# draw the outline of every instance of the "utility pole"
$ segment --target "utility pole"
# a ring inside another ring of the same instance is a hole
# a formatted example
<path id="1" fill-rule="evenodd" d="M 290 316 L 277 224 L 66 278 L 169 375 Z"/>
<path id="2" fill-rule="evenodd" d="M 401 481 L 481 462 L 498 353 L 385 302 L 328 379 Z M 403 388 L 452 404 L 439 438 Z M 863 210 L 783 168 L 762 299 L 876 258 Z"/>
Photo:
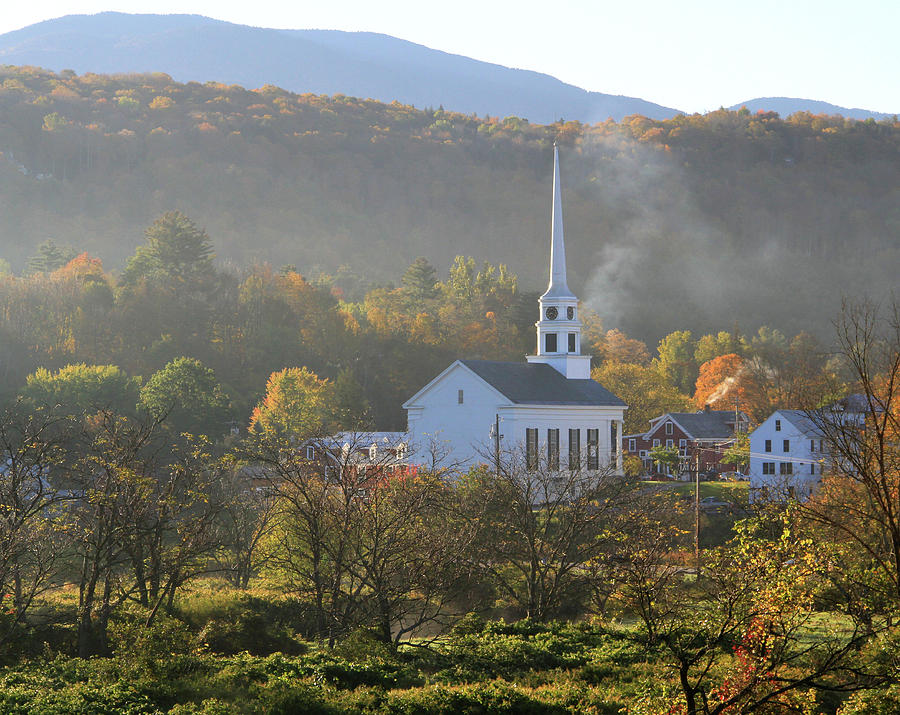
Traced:
<path id="1" fill-rule="evenodd" d="M 695 553 L 696 577 L 699 582 L 700 575 L 700 454 L 699 447 L 695 447 L 694 463 L 695 479 L 695 532 L 694 536 L 695 542 Z"/>
<path id="2" fill-rule="evenodd" d="M 495 422 L 492 426 L 491 431 L 491 437 L 493 437 L 494 445 L 495 474 L 499 477 L 501 469 L 500 455 L 500 441 L 503 435 L 500 434 L 500 417 L 498 412 L 495 416 Z"/>

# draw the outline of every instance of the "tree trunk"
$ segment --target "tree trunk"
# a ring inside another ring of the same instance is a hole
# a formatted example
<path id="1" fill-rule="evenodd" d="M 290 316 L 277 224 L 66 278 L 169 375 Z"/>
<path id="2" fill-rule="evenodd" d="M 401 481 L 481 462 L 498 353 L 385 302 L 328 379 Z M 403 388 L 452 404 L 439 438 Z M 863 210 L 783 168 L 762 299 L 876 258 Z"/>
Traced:
<path id="1" fill-rule="evenodd" d="M 680 683 L 685 699 L 687 709 L 685 715 L 697 715 L 696 696 L 695 689 L 691 686 L 688 675 L 689 667 L 687 664 L 682 662 L 679 667 L 679 677 Z"/>

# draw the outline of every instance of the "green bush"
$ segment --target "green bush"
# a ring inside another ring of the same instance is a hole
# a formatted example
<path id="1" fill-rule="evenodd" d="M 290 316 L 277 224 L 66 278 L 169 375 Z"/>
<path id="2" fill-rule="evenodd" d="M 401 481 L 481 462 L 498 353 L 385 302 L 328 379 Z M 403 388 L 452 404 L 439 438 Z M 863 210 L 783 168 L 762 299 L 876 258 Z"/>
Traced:
<path id="1" fill-rule="evenodd" d="M 93 661 L 74 662 L 63 659 L 47 662 L 35 662 L 19 670 L 5 672 L 0 679 L 0 712 L 11 715 L 99 715 L 109 713 L 121 713 L 125 715 L 141 715 L 161 712 L 150 696 L 139 685 L 123 680 L 108 681 L 102 668 L 93 668 Z"/>
<path id="2" fill-rule="evenodd" d="M 408 691 L 394 691 L 388 694 L 378 711 L 379 715 L 524 715 L 553 714 L 570 712 L 564 706 L 539 701 L 526 691 L 504 681 L 493 681 L 484 683 L 455 686 L 435 685 Z"/>
<path id="3" fill-rule="evenodd" d="M 895 684 L 885 688 L 853 694 L 848 700 L 838 711 L 838 715 L 895 715 L 900 712 L 900 685 Z"/>
<path id="4" fill-rule="evenodd" d="M 260 656 L 281 652 L 298 655 L 306 651 L 306 646 L 295 636 L 298 629 L 308 629 L 309 623 L 308 611 L 303 602 L 295 599 L 264 599 L 243 593 L 239 598 L 213 601 L 219 608 L 199 608 L 182 607 L 179 612 L 199 630 L 198 641 L 212 652 L 229 655 L 245 651 Z"/>
<path id="5" fill-rule="evenodd" d="M 289 684 L 282 682 L 277 682 L 260 691 L 259 699 L 255 705 L 254 712 L 267 715 L 335 715 L 344 712 L 342 708 L 327 702 L 325 693 L 322 689 L 306 684 Z"/>
<path id="6" fill-rule="evenodd" d="M 229 715 L 234 712 L 234 706 L 217 698 L 204 699 L 201 703 L 189 703 L 176 705 L 168 711 L 168 715 Z"/>
<path id="7" fill-rule="evenodd" d="M 476 619 L 469 619 L 458 629 L 454 629 L 446 642 L 445 651 L 457 664 L 437 676 L 443 680 L 482 680 L 500 676 L 509 677 L 535 670 L 546 670 L 556 668 L 579 668 L 592 659 L 592 652 L 599 647 L 605 647 L 613 641 L 611 637 L 590 624 L 540 623 L 527 620 L 508 624 L 501 621 L 485 623 L 479 632 Z"/>

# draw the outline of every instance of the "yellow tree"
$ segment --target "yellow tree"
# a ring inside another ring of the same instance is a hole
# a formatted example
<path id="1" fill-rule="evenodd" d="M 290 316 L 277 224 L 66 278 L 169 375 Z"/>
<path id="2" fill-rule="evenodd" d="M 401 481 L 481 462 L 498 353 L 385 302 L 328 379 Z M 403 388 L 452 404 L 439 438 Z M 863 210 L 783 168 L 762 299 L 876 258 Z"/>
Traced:
<path id="1" fill-rule="evenodd" d="M 646 430 L 650 419 L 666 412 L 691 410 L 690 398 L 680 392 L 658 371 L 653 368 L 634 364 L 607 362 L 592 371 L 592 378 L 602 384 L 630 405 L 625 414 L 625 434 L 632 434 Z"/>
<path id="2" fill-rule="evenodd" d="M 612 329 L 607 331 L 600 344 L 598 357 L 605 361 L 636 364 L 643 366 L 649 365 L 651 359 L 646 344 L 642 341 L 630 337 L 622 331 L 617 329 Z"/>
<path id="3" fill-rule="evenodd" d="M 253 411 L 249 428 L 256 433 L 304 438 L 319 435 L 334 426 L 332 416 L 334 387 L 332 382 L 318 378 L 316 374 L 305 367 L 287 368 L 271 374 L 267 382 L 266 395 Z"/>

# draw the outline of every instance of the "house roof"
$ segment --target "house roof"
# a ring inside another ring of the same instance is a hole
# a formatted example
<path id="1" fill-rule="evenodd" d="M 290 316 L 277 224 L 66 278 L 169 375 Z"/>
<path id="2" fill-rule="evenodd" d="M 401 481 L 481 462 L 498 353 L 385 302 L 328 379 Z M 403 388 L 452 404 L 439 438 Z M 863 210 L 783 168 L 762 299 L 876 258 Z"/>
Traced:
<path id="1" fill-rule="evenodd" d="M 866 395 L 861 393 L 852 393 L 838 400 L 831 405 L 831 409 L 838 410 L 850 413 L 867 413 L 871 409 Z"/>
<path id="2" fill-rule="evenodd" d="M 734 435 L 734 420 L 735 412 L 731 410 L 703 410 L 696 412 L 668 413 L 658 420 L 651 428 L 651 432 L 658 426 L 664 423 L 666 417 L 670 418 L 677 424 L 691 437 L 698 440 L 707 439 L 731 439 Z M 741 414 L 741 419 L 746 420 L 745 416 Z"/>
<path id="3" fill-rule="evenodd" d="M 803 434 L 818 434 L 822 431 L 809 416 L 807 412 L 803 410 L 780 409 L 776 413 L 782 416 L 790 422 Z"/>
<path id="4" fill-rule="evenodd" d="M 607 406 L 627 407 L 626 403 L 595 381 L 590 379 L 568 379 L 548 364 L 471 360 L 458 361 L 515 404 Z"/>

